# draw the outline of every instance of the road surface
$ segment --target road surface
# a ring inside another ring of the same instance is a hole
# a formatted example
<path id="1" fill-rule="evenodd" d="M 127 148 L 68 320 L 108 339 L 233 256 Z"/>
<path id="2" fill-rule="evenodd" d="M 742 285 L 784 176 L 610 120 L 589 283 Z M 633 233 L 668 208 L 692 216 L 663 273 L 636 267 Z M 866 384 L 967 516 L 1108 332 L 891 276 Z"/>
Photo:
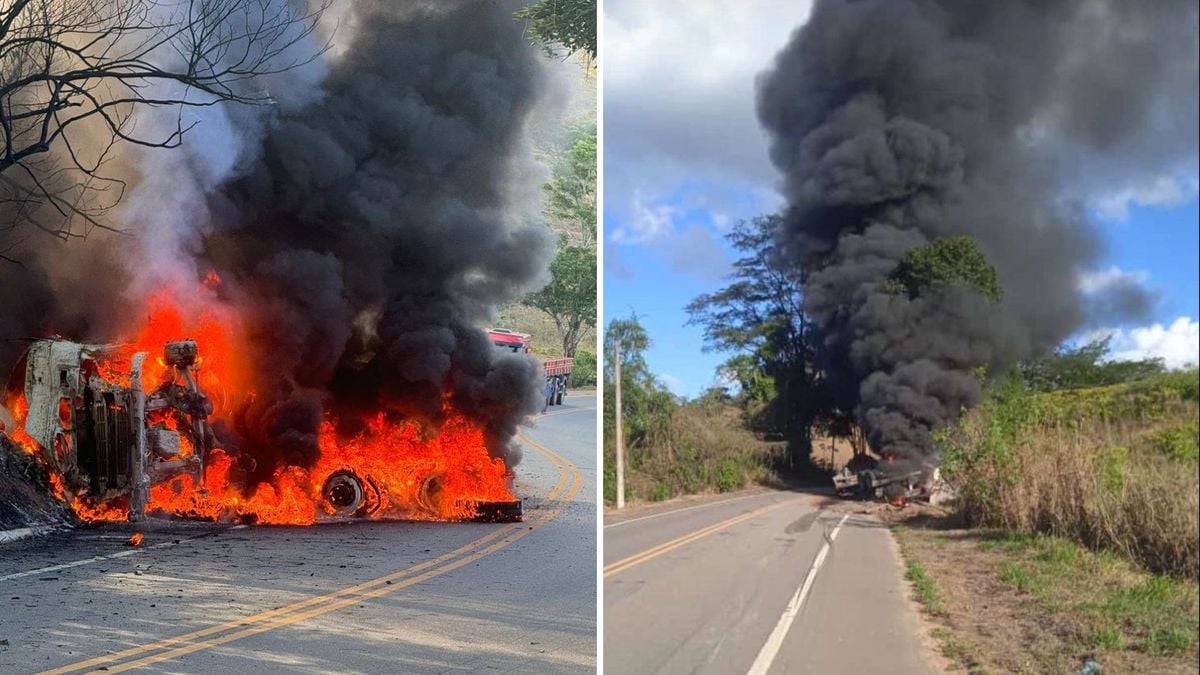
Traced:
<path id="1" fill-rule="evenodd" d="M 136 528 L 146 535 L 139 549 L 124 545 L 134 526 L 110 525 L 0 545 L 0 672 L 116 672 L 227 673 L 593 672 L 595 668 L 595 396 L 574 395 L 523 431 L 524 459 L 517 469 L 517 493 L 525 499 L 526 521 L 520 524 L 365 522 L 308 527 L 229 527 L 159 521 Z"/>
<path id="2" fill-rule="evenodd" d="M 894 542 L 881 524 L 870 517 L 820 511 L 820 497 L 772 490 L 757 490 L 660 506 L 607 517 L 604 530 L 604 661 L 606 673 L 863 673 L 913 674 L 934 672 L 922 646 L 917 615 L 909 600 Z"/>

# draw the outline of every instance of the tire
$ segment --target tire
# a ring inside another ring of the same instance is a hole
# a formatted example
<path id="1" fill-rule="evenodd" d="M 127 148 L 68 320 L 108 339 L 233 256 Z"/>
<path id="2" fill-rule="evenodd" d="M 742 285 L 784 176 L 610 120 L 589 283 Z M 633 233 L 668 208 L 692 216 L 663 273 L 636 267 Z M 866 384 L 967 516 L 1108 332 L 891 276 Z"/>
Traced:
<path id="1" fill-rule="evenodd" d="M 559 390 L 555 397 L 556 405 L 562 405 L 564 396 L 564 392 L 561 390 Z"/>

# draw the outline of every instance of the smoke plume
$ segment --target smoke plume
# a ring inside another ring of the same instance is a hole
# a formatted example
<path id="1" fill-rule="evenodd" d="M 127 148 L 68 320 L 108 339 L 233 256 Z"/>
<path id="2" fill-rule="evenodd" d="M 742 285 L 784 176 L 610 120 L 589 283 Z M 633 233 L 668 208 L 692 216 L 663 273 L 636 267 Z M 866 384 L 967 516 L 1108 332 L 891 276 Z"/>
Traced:
<path id="1" fill-rule="evenodd" d="M 540 371 L 529 359 L 498 356 L 482 329 L 498 306 L 513 301 L 543 282 L 553 243 L 538 219 L 542 170 L 533 160 L 526 125 L 547 91 L 546 61 L 524 35 L 510 2 L 357 0 L 339 5 L 333 48 L 314 64 L 254 81 L 277 101 L 268 108 L 222 106 L 186 112 L 200 121 L 181 150 L 130 154 L 131 189 L 118 218 L 133 237 L 99 233 L 84 242 L 41 241 L 25 250 L 23 270 L 5 274 L 6 336 L 66 335 L 79 340 L 111 340 L 146 308 L 141 303 L 154 288 L 175 288 L 182 303 L 231 307 L 244 322 L 255 378 L 253 400 L 217 430 L 224 446 L 253 454 L 264 479 L 282 462 L 307 466 L 316 458 L 318 426 L 329 413 L 351 434 L 367 410 L 438 423 L 446 400 L 484 428 L 492 452 L 512 466 L 520 459 L 510 442 L 521 419 L 540 408 Z M 200 282 L 212 271 L 222 279 L 215 293 Z"/>
<path id="2" fill-rule="evenodd" d="M 1147 311 L 1150 298 L 1140 288 L 1120 288 L 1121 298 L 1082 298 L 1078 276 L 1095 264 L 1103 250 L 1079 198 L 1089 157 L 1106 171 L 1121 162 L 1142 173 L 1194 166 L 1196 149 L 1197 6 L 1194 0 L 1148 3 L 1073 0 L 994 2 L 982 0 L 818 0 L 808 23 L 797 31 L 759 82 L 758 113 L 771 138 L 771 159 L 783 175 L 786 227 L 780 243 L 804 288 L 804 308 L 815 324 L 822 367 L 828 372 L 842 406 L 855 408 L 872 447 L 917 463 L 935 461 L 931 432 L 950 423 L 981 397 L 978 367 L 996 370 L 1052 347 L 1090 321 L 1089 310 L 1122 315 Z M 970 235 L 997 270 L 1004 296 L 995 304 L 970 289 L 954 286 L 933 289 L 912 299 L 887 292 L 884 282 L 910 248 L 948 235 Z"/>

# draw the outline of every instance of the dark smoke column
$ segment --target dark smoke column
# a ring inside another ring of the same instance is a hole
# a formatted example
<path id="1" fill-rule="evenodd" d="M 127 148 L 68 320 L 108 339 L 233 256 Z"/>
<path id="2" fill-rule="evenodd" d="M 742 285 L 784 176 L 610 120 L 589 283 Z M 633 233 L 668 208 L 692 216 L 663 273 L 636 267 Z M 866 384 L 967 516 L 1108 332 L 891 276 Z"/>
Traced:
<path id="1" fill-rule="evenodd" d="M 445 398 L 486 430 L 493 453 L 515 464 L 508 445 L 520 421 L 540 406 L 538 367 L 526 359 L 497 357 L 480 327 L 496 306 L 519 298 L 542 278 L 552 250 L 546 228 L 528 223 L 538 206 L 539 182 L 527 145 L 526 123 L 543 90 L 543 62 L 512 15 L 516 5 L 506 2 L 355 0 L 349 7 L 339 42 L 316 102 L 280 112 L 267 131 L 257 160 L 237 181 L 226 186 L 213 209 L 230 228 L 206 238 L 204 257 L 228 282 L 228 294 L 250 320 L 263 380 L 256 399 L 229 429 L 237 445 L 257 456 L 261 478 L 281 462 L 308 464 L 317 454 L 317 431 L 324 414 L 332 410 L 347 434 L 370 411 L 385 410 L 399 417 L 438 422 Z"/>
<path id="2" fill-rule="evenodd" d="M 1056 170 L 1064 148 L 1100 154 L 1136 144 L 1172 89 L 1173 60 L 1195 61 L 1195 2 L 1132 3 L 1095 1 L 817 0 L 809 22 L 797 32 L 759 82 L 758 115 L 771 136 L 771 159 L 782 173 L 786 225 L 781 244 L 805 290 L 804 308 L 817 327 L 821 363 L 838 390 L 841 405 L 856 408 L 873 450 L 893 452 L 913 462 L 935 462 L 930 432 L 955 420 L 963 407 L 977 403 L 982 386 L 974 370 L 985 365 L 991 372 L 1056 345 L 1090 318 L 1076 278 L 1100 254 L 1097 240 L 1078 207 L 1060 199 L 1063 177 Z M 913 298 L 886 292 L 883 284 L 908 249 L 949 234 L 971 236 L 998 271 L 1004 299 L 994 304 L 969 288 L 938 287 Z M 1145 310 L 1145 292 L 1124 287 L 1111 302 L 1096 302 L 1118 315 Z M 1193 130 L 1181 142 L 1195 146 L 1194 103 L 1189 101 Z"/>

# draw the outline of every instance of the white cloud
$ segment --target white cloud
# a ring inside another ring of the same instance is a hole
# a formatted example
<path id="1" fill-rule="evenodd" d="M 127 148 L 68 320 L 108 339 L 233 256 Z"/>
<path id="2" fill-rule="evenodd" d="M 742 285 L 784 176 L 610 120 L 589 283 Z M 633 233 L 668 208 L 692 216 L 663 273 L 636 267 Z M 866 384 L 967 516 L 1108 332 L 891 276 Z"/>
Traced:
<path id="1" fill-rule="evenodd" d="M 1084 293 L 1091 295 L 1117 287 L 1139 286 L 1148 281 L 1150 276 L 1148 272 L 1143 270 L 1126 271 L 1114 265 L 1107 270 L 1082 273 L 1077 280 L 1079 289 Z"/>
<path id="2" fill-rule="evenodd" d="M 683 396 L 686 388 L 682 380 L 670 374 L 665 373 L 655 376 L 672 394 L 678 396 Z"/>
<path id="3" fill-rule="evenodd" d="M 1124 223 L 1128 219 L 1131 206 L 1156 207 L 1169 207 L 1183 205 L 1195 199 L 1200 192 L 1200 179 L 1195 175 L 1174 175 L 1168 174 L 1150 177 L 1110 193 L 1098 195 L 1094 205 L 1097 213 L 1101 218 Z"/>
<path id="4" fill-rule="evenodd" d="M 614 229 L 609 236 L 610 240 L 616 243 L 630 244 L 651 242 L 663 238 L 673 231 L 673 221 L 679 210 L 668 204 L 657 203 L 647 204 L 639 193 L 635 193 L 630 216 Z"/>
<path id="5" fill-rule="evenodd" d="M 1182 315 L 1168 326 L 1157 323 L 1147 326 L 1134 328 L 1127 331 L 1120 329 L 1099 331 L 1092 336 L 1112 335 L 1109 357 L 1115 360 L 1137 360 L 1151 358 L 1162 358 L 1169 368 L 1179 368 L 1200 363 L 1200 322 Z"/>
<path id="6" fill-rule="evenodd" d="M 607 59 L 604 65 L 606 211 L 628 222 L 613 239 L 628 243 L 648 241 L 639 235 L 637 220 L 643 227 L 659 222 L 645 212 L 645 203 L 663 202 L 690 190 L 707 195 L 707 203 L 687 206 L 721 212 L 721 219 L 713 221 L 718 233 L 728 220 L 756 215 L 779 205 L 773 187 L 778 177 L 768 158 L 766 137 L 757 120 L 754 80 L 807 17 L 812 3 L 801 0 L 745 0 L 734 5 L 718 0 L 609 0 L 605 8 L 605 39 Z"/>

